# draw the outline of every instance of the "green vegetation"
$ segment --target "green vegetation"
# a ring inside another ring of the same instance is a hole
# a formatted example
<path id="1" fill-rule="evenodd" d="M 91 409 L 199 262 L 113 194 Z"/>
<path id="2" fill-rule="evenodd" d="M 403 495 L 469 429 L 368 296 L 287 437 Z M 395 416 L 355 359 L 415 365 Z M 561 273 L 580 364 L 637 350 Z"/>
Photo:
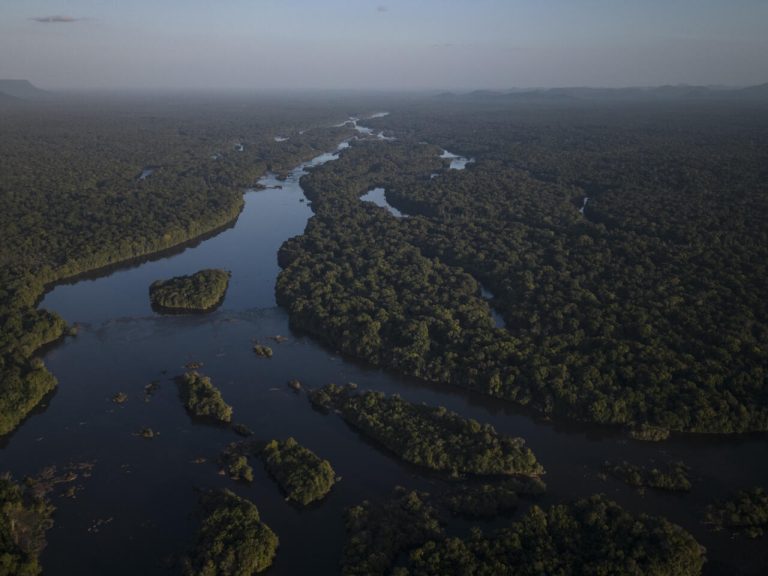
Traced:
<path id="1" fill-rule="evenodd" d="M 243 443 L 230 443 L 222 452 L 219 458 L 219 462 L 227 476 L 233 480 L 241 480 L 247 482 L 253 482 L 253 471 L 248 462 L 247 456 L 250 451 Z"/>
<path id="2" fill-rule="evenodd" d="M 519 500 L 519 495 L 536 496 L 545 492 L 546 486 L 542 481 L 536 478 L 509 478 L 493 483 L 477 483 L 465 484 L 451 489 L 440 497 L 440 505 L 445 508 L 452 514 L 466 517 L 491 518 L 503 513 L 511 512 L 517 507 Z"/>
<path id="3" fill-rule="evenodd" d="M 287 384 L 290 389 L 297 393 L 301 391 L 302 389 L 302 385 L 300 381 L 296 379 L 290 379 Z"/>
<path id="4" fill-rule="evenodd" d="M 546 486 L 537 478 L 503 478 L 494 483 L 463 483 L 451 486 L 434 494 L 397 487 L 391 497 L 380 501 L 366 501 L 347 510 L 346 517 L 347 540 L 344 549 L 342 573 L 346 576 L 371 576 L 389 574 L 393 563 L 402 553 L 433 540 L 442 540 L 446 535 L 445 527 L 450 515 L 471 518 L 487 518 L 511 511 L 517 506 L 519 496 L 536 496 L 544 492 Z"/>
<path id="5" fill-rule="evenodd" d="M 595 496 L 569 505 L 553 506 L 546 512 L 534 505 L 520 521 L 488 537 L 476 528 L 467 539 L 453 538 L 429 542 L 411 552 L 408 566 L 395 569 L 393 573 L 398 576 L 434 576 L 450 574 L 506 575 L 537 576 L 544 574 L 613 574 L 671 576 L 692 576 L 700 574 L 705 560 L 703 548 L 683 529 L 661 518 L 646 516 L 633 516 L 603 497 Z"/>
<path id="6" fill-rule="evenodd" d="M 628 485 L 640 488 L 645 487 L 670 491 L 690 491 L 691 483 L 688 477 L 689 468 L 682 462 L 677 462 L 660 468 L 654 467 L 650 469 L 623 461 L 619 463 L 606 462 L 604 468 L 607 473 L 617 478 Z"/>
<path id="7" fill-rule="evenodd" d="M 444 408 L 412 404 L 398 397 L 375 392 L 354 393 L 354 389 L 331 384 L 311 393 L 310 400 L 316 406 L 327 408 L 332 406 L 339 409 L 343 418 L 351 425 L 377 441 L 407 462 L 456 475 L 464 474 L 481 475 L 540 475 L 545 471 L 522 439 L 499 435 L 492 426 L 462 417 Z"/>
<path id="8" fill-rule="evenodd" d="M 430 540 L 442 538 L 444 534 L 438 510 L 428 503 L 429 495 L 399 488 L 391 499 L 380 502 L 365 502 L 348 510 L 346 516 L 347 539 L 344 550 L 342 572 L 343 576 L 382 576 L 389 573 L 391 567 L 398 554 Z"/>
<path id="9" fill-rule="evenodd" d="M 748 490 L 741 491 L 732 499 L 712 505 L 707 509 L 706 522 L 710 524 L 717 530 L 727 529 L 744 535 L 750 538 L 757 538 L 764 535 L 768 527 L 768 495 L 762 487 L 756 487 Z"/>
<path id="10" fill-rule="evenodd" d="M 53 375 L 45 369 L 42 363 L 31 357 L 20 354 L 10 356 L 0 361 L 0 436 L 12 431 L 41 400 L 56 387 L 57 381 Z M 31 348 L 36 348 L 54 340 L 58 337 L 57 331 L 59 327 L 63 330 L 64 322 L 57 319 L 52 325 L 51 334 L 56 336 L 49 340 L 45 338 L 38 340 L 39 346 L 35 345 Z"/>
<path id="11" fill-rule="evenodd" d="M 342 573 L 346 576 L 378 575 L 417 576 L 456 574 L 498 575 L 583 574 L 644 574 L 684 576 L 701 574 L 705 550 L 683 529 L 661 518 L 643 515 L 633 516 L 602 496 L 597 496 L 571 504 L 554 506 L 545 512 L 535 505 L 519 520 L 491 535 L 485 535 L 475 527 L 467 539 L 447 537 L 441 505 L 456 513 L 451 507 L 459 502 L 461 513 L 469 500 L 445 498 L 434 499 L 430 494 L 398 488 L 392 498 L 377 503 L 367 501 L 348 510 L 346 519 L 347 539 L 344 552 Z M 493 500 L 507 508 L 514 506 L 512 486 L 501 483 Z M 489 489 L 482 486 L 466 486 L 453 493 L 481 494 Z M 411 555 L 404 565 L 396 560 L 409 550 Z M 522 487 L 535 492 L 535 486 Z"/>
<path id="12" fill-rule="evenodd" d="M 46 287 L 60 280 L 120 262 L 129 261 L 175 247 L 232 224 L 243 206 L 242 191 L 268 170 L 284 172 L 321 151 L 333 148 L 349 130 L 317 128 L 291 137 L 290 142 L 274 143 L 273 134 L 295 132 L 308 126 L 327 125 L 341 113 L 328 107 L 322 110 L 310 105 L 303 109 L 250 100 L 240 105 L 187 102 L 135 104 L 102 102 L 0 108 L 0 156 L 4 161 L 0 177 L 0 436 L 9 433 L 56 385 L 56 380 L 35 356 L 36 351 L 66 334 L 66 325 L 60 317 L 34 308 Z M 160 167 L 142 181 L 136 176 L 148 165 Z M 231 151 L 233 137 L 246 144 L 243 152 Z"/>
<path id="13" fill-rule="evenodd" d="M 178 380 L 179 384 L 181 397 L 188 412 L 193 416 L 214 421 L 227 423 L 231 422 L 233 408 L 225 402 L 220 392 L 211 382 L 210 378 L 202 375 L 195 371 L 188 371 Z"/>
<path id="14" fill-rule="evenodd" d="M 54 508 L 42 497 L 34 497 L 7 476 L 0 476 L 0 576 L 37 576 L 42 570 L 39 561 L 39 556 L 46 543 L 44 534 L 52 525 L 51 516 Z"/>
<path id="15" fill-rule="evenodd" d="M 146 439 L 152 439 L 159 434 L 149 427 L 142 427 L 136 435 Z"/>
<path id="16" fill-rule="evenodd" d="M 255 353 L 258 357 L 267 358 L 271 358 L 273 355 L 273 350 L 268 346 L 256 343 L 253 347 Z"/>
<path id="17" fill-rule="evenodd" d="M 659 442 L 668 439 L 670 434 L 669 430 L 663 427 L 650 425 L 645 423 L 641 424 L 641 425 L 631 428 L 629 432 L 631 438 L 637 440 L 651 442 Z"/>
<path id="18" fill-rule="evenodd" d="M 502 99 L 493 105 L 466 102 L 411 109 L 371 121 L 372 126 L 394 130 L 397 142 L 356 141 L 338 160 L 315 169 L 302 181 L 315 213 L 303 235 L 285 242 L 278 257 L 283 270 L 277 284 L 278 303 L 289 310 L 292 324 L 347 354 L 425 380 L 447 382 L 526 405 L 544 414 L 636 429 L 638 435 L 658 439 L 673 431 L 730 433 L 768 429 L 768 398 L 764 384 L 768 369 L 768 300 L 763 296 L 768 269 L 768 199 L 763 166 L 768 164 L 768 113 L 711 104 L 618 104 L 610 109 L 565 103 L 546 107 L 505 104 Z M 398 219 L 358 198 L 372 187 L 384 187 L 389 204 L 414 217 Z M 477 159 L 465 170 L 448 170 L 437 146 Z M 493 306 L 503 315 L 507 329 L 495 328 L 478 282 L 494 293 Z M 578 210 L 589 196 L 584 215 Z"/>
<path id="19" fill-rule="evenodd" d="M 229 283 L 230 273 L 219 269 L 204 269 L 191 275 L 175 277 L 165 281 L 155 281 L 150 287 L 149 292 L 152 306 L 160 310 L 179 311 L 208 311 L 220 304 L 224 297 Z"/>
<path id="20" fill-rule="evenodd" d="M 270 528 L 260 520 L 258 510 L 253 503 L 226 490 L 221 492 L 213 491 L 203 493 L 200 499 L 200 506 L 203 517 L 194 546 L 189 557 L 185 559 L 184 573 L 188 576 L 247 576 L 264 571 L 271 565 L 276 553 L 279 542 L 278 538 Z"/>
<path id="21" fill-rule="evenodd" d="M 242 423 L 236 423 L 232 425 L 233 431 L 240 436 L 244 437 L 248 437 L 253 435 L 253 431 Z"/>
<path id="22" fill-rule="evenodd" d="M 262 452 L 262 456 L 266 470 L 272 475 L 287 495 L 287 499 L 305 506 L 315 501 L 323 499 L 331 489 L 336 480 L 335 473 L 330 463 L 326 460 L 322 460 L 311 451 L 300 445 L 293 437 L 283 441 L 273 440 L 266 445 Z"/>

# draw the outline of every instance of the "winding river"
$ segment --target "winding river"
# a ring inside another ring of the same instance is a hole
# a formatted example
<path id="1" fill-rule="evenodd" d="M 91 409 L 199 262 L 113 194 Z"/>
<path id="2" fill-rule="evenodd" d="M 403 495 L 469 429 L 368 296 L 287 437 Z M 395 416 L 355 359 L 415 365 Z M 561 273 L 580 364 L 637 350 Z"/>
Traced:
<path id="1" fill-rule="evenodd" d="M 94 464 L 92 477 L 79 479 L 76 499 L 58 499 L 55 519 L 42 560 L 46 576 L 94 574 L 129 575 L 168 574 L 173 555 L 183 552 L 194 531 L 195 487 L 227 487 L 256 502 L 263 518 L 280 537 L 280 550 L 270 574 L 336 574 L 344 538 L 343 509 L 367 498 L 385 497 L 396 484 L 428 490 L 443 481 L 405 464 L 366 441 L 335 416 L 312 411 L 304 393 L 293 393 L 285 383 L 295 377 L 309 387 L 347 382 L 446 407 L 495 426 L 500 431 L 525 438 L 547 470 L 548 493 L 538 502 L 541 506 L 602 491 L 632 511 L 662 514 L 688 528 L 707 549 L 711 574 L 749 564 L 742 573 L 758 574 L 768 561 L 765 545 L 709 532 L 700 521 L 710 499 L 768 480 L 765 436 L 722 438 L 676 436 L 661 444 L 632 442 L 622 433 L 600 428 L 542 421 L 512 406 L 455 388 L 421 383 L 347 360 L 290 329 L 286 312 L 275 305 L 276 252 L 284 240 L 302 232 L 311 214 L 299 182 L 306 169 L 334 160 L 347 144 L 297 167 L 284 182 L 268 174 L 259 181 L 264 189 L 245 193 L 245 207 L 235 226 L 176 255 L 160 257 L 95 278 L 56 286 L 40 306 L 59 312 L 68 322 L 80 324 L 79 335 L 47 351 L 44 361 L 60 381 L 57 391 L 0 446 L 1 467 L 19 478 L 48 466 L 87 461 Z M 219 475 L 216 459 L 222 447 L 238 438 L 228 429 L 196 424 L 185 413 L 172 380 L 191 362 L 199 362 L 235 410 L 234 420 L 250 427 L 258 439 L 293 437 L 331 462 L 342 479 L 323 503 L 301 510 L 287 502 L 256 461 L 252 485 L 237 484 Z M 157 315 L 149 308 L 148 285 L 153 281 L 210 267 L 228 268 L 233 274 L 223 305 L 210 315 Z M 654 460 L 684 460 L 692 469 L 694 489 L 684 496 L 647 491 L 644 495 L 600 474 L 604 460 L 624 460 L 646 464 Z M 268 361 L 252 353 L 252 341 L 270 342 L 275 355 Z M 151 440 L 135 435 L 144 426 L 159 433 Z M 118 391 L 129 395 L 122 406 L 110 402 Z M 145 385 L 157 381 L 158 390 L 145 398 Z M 282 344 L 268 340 L 278 334 L 289 338 Z"/>

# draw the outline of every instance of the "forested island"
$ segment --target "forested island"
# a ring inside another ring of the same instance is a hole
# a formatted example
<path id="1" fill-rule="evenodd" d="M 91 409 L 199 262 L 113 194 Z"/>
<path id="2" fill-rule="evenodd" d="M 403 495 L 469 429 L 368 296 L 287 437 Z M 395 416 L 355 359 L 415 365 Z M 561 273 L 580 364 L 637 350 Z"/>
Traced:
<path id="1" fill-rule="evenodd" d="M 149 289 L 150 300 L 153 308 L 163 311 L 180 311 L 203 312 L 210 311 L 223 301 L 229 282 L 230 275 L 228 271 L 217 269 L 204 269 L 191 275 L 179 276 L 163 281 L 159 280 L 154 282 Z"/>
<path id="2" fill-rule="evenodd" d="M 522 439 L 506 437 L 497 433 L 492 426 L 462 417 L 441 407 L 412 404 L 398 397 L 370 391 L 359 393 L 353 387 L 330 384 L 311 393 L 310 400 L 314 405 L 323 408 L 337 408 L 346 422 L 381 444 L 407 462 L 456 476 L 464 474 L 477 475 L 516 475 L 537 476 L 544 473 L 544 469 Z"/>
<path id="3" fill-rule="evenodd" d="M 248 461 L 248 456 L 253 452 L 249 443 L 240 443 L 232 442 L 224 449 L 219 457 L 219 462 L 222 467 L 222 471 L 231 479 L 236 481 L 253 482 L 253 470 Z"/>
<path id="4" fill-rule="evenodd" d="M 294 438 L 289 438 L 284 441 L 273 440 L 266 444 L 261 453 L 265 467 L 269 473 L 278 483 L 287 496 L 287 499 L 305 506 L 326 496 L 336 481 L 336 475 L 329 461 L 321 459 L 311 451 L 298 443 Z"/>
<path id="5" fill-rule="evenodd" d="M 178 378 L 178 382 L 181 398 L 188 412 L 195 417 L 215 422 L 226 423 L 231 423 L 233 408 L 225 402 L 219 390 L 212 383 L 210 378 L 195 371 L 191 371 Z"/>
<path id="6" fill-rule="evenodd" d="M 688 468 L 683 462 L 678 462 L 650 468 L 633 464 L 624 461 L 619 463 L 606 462 L 604 468 L 606 473 L 631 486 L 639 488 L 651 488 L 670 491 L 689 491 L 691 487 Z"/>
<path id="7" fill-rule="evenodd" d="M 199 505 L 200 525 L 191 553 L 184 559 L 184 572 L 186 576 L 247 576 L 264 571 L 271 565 L 276 554 L 279 543 L 277 535 L 265 524 L 261 521 L 258 510 L 252 502 L 226 491 L 209 491 L 201 494 Z"/>

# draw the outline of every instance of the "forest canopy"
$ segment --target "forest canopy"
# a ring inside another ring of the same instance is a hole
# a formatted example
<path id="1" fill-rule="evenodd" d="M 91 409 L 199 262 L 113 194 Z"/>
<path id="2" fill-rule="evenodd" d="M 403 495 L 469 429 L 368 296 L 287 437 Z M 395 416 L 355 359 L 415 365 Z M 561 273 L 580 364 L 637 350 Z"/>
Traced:
<path id="1" fill-rule="evenodd" d="M 184 560 L 184 576 L 249 576 L 263 571 L 270 567 L 276 555 L 279 542 L 277 535 L 265 524 L 261 521 L 257 507 L 247 499 L 242 498 L 227 490 L 203 492 L 200 497 L 199 510 L 201 521 L 191 552 Z"/>
<path id="2" fill-rule="evenodd" d="M 46 543 L 45 534 L 52 524 L 53 507 L 44 498 L 35 496 L 23 487 L 13 481 L 9 476 L 3 475 L 0 479 L 0 576 L 37 576 L 42 570 L 39 560 L 39 556 Z"/>
<path id="3" fill-rule="evenodd" d="M 189 371 L 178 379 L 181 398 L 188 412 L 195 417 L 216 422 L 231 423 L 233 408 L 225 402 L 218 388 L 213 385 L 210 378 L 195 371 Z"/>
<path id="4" fill-rule="evenodd" d="M 655 439 L 674 431 L 729 433 L 768 430 L 768 309 L 764 295 L 768 267 L 768 175 L 768 111 L 707 104 L 624 104 L 605 109 L 595 106 L 493 106 L 465 104 L 408 110 L 370 121 L 372 126 L 393 130 L 397 142 L 357 141 L 336 161 L 317 168 L 302 180 L 315 212 L 303 235 L 287 241 L 280 250 L 281 273 L 277 287 L 278 302 L 289 310 L 292 324 L 352 356 L 425 380 L 450 383 L 527 406 L 543 414 L 655 432 Z M 399 219 L 359 198 L 374 187 L 384 188 L 388 203 L 412 217 Z M 477 160 L 462 170 L 452 170 L 440 155 L 442 147 Z M 484 289 L 493 293 L 489 303 L 504 317 L 506 330 L 494 327 Z"/>
<path id="5" fill-rule="evenodd" d="M 451 538 L 429 542 L 411 552 L 408 566 L 392 571 L 395 576 L 438 576 L 454 574 L 538 576 L 542 574 L 610 574 L 672 576 L 695 576 L 700 574 L 705 560 L 705 549 L 685 530 L 661 518 L 644 515 L 633 516 L 601 495 L 570 504 L 553 506 L 545 511 L 534 505 L 520 521 L 489 536 L 475 528 L 468 538 Z"/>

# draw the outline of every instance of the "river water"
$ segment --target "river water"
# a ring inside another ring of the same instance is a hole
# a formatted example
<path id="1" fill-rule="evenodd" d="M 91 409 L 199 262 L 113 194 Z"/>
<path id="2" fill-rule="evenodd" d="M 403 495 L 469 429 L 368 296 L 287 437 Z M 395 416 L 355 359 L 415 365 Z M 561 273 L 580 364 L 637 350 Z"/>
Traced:
<path id="1" fill-rule="evenodd" d="M 766 437 L 712 438 L 676 436 L 661 444 L 634 442 L 618 431 L 542 421 L 512 406 L 448 386 L 429 385 L 360 365 L 290 330 L 286 313 L 275 305 L 276 252 L 284 240 L 302 232 L 311 213 L 298 182 L 307 165 L 300 165 L 283 182 L 268 174 L 259 182 L 266 189 L 246 192 L 244 209 L 235 226 L 185 251 L 54 288 L 40 305 L 81 326 L 79 334 L 46 352 L 45 362 L 59 380 L 58 390 L 0 446 L 0 468 L 19 478 L 48 466 L 87 461 L 94 463 L 93 476 L 78 482 L 82 487 L 76 499 L 57 499 L 55 521 L 42 558 L 46 576 L 100 574 L 121 575 L 178 573 L 171 560 L 183 551 L 195 531 L 196 487 L 227 487 L 254 501 L 264 519 L 280 537 L 280 550 L 270 574 L 336 574 L 344 537 L 342 510 L 367 498 L 383 498 L 396 484 L 429 490 L 444 481 L 398 461 L 347 427 L 336 415 L 323 415 L 311 409 L 304 393 L 294 393 L 285 384 L 295 377 L 307 387 L 348 382 L 445 407 L 495 426 L 501 432 L 525 438 L 547 470 L 548 493 L 538 501 L 542 505 L 604 492 L 632 511 L 662 514 L 687 528 L 709 549 L 708 573 L 761 574 L 768 561 L 764 544 L 710 532 L 700 523 L 707 503 L 732 491 L 768 481 Z M 194 423 L 185 412 L 172 379 L 194 360 L 234 408 L 234 421 L 247 425 L 260 440 L 292 436 L 332 464 L 342 479 L 324 502 L 302 510 L 287 502 L 257 460 L 253 462 L 255 478 L 251 485 L 235 483 L 219 475 L 216 459 L 223 446 L 238 439 L 229 429 Z M 148 286 L 155 280 L 193 272 L 210 266 L 232 271 L 230 287 L 220 308 L 207 315 L 157 315 L 149 307 Z M 625 459 L 639 464 L 682 459 L 692 468 L 693 491 L 685 496 L 647 491 L 644 495 L 600 474 L 603 461 Z M 269 344 L 275 352 L 271 360 L 257 358 L 251 349 L 254 340 Z M 135 435 L 142 427 L 150 427 L 159 435 L 149 440 Z M 337 158 L 338 151 L 320 156 L 307 164 L 317 165 Z M 128 402 L 119 406 L 110 401 L 118 391 L 128 394 Z M 144 387 L 154 380 L 160 387 L 145 401 Z M 278 334 L 289 339 L 280 345 L 269 338 Z"/>

